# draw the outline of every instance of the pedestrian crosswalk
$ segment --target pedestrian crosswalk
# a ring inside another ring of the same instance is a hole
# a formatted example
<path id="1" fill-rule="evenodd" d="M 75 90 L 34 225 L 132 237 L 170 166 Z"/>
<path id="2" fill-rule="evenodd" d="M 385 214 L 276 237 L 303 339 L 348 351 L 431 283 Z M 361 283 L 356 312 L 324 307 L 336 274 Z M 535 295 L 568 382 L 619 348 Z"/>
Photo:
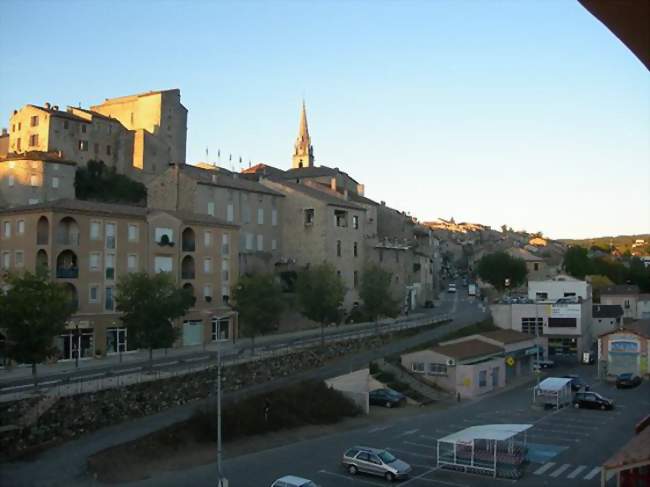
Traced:
<path id="1" fill-rule="evenodd" d="M 590 467 L 586 465 L 559 464 L 554 462 L 548 462 L 543 464 L 535 470 L 532 473 L 539 476 L 546 475 L 554 479 L 565 478 L 575 480 L 591 480 L 599 474 L 600 475 L 601 467 Z"/>

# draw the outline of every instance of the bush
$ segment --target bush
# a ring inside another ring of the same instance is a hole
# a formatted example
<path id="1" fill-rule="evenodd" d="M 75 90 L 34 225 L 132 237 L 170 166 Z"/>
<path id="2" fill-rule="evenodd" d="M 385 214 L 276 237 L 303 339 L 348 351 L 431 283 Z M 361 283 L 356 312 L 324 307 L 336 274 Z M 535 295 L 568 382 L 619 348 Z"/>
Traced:
<path id="1" fill-rule="evenodd" d="M 235 403 L 224 408 L 222 412 L 223 440 L 228 441 L 243 437 L 298 427 L 311 424 L 329 424 L 337 422 L 342 418 L 356 416 L 360 412 L 357 406 L 338 391 L 328 388 L 324 382 L 308 381 L 263 395 L 256 396 Z M 189 426 L 198 441 L 213 441 L 217 435 L 217 419 L 215 407 L 197 409 L 189 421 Z M 265 407 L 268 403 L 271 407 L 267 419 L 265 416 Z"/>
<path id="2" fill-rule="evenodd" d="M 146 187 L 141 183 L 135 181 L 124 175 L 117 174 L 115 168 L 110 168 L 105 165 L 103 161 L 96 161 L 92 160 L 87 162 L 87 166 L 78 168 L 75 175 L 75 191 L 77 199 L 86 200 L 90 200 L 113 203 L 135 204 L 142 205 L 146 204 Z"/>

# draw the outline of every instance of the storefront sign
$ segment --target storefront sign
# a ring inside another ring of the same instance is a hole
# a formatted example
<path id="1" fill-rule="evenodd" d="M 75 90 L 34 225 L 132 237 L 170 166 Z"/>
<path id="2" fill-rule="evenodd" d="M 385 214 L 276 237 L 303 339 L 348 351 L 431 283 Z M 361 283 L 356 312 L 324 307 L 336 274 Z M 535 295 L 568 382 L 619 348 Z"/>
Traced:
<path id="1" fill-rule="evenodd" d="M 579 318 L 581 313 L 581 304 L 553 304 L 551 311 L 551 316 L 554 317 Z"/>
<path id="2" fill-rule="evenodd" d="M 612 352 L 637 353 L 639 352 L 639 345 L 637 342 L 627 341 L 616 341 L 614 342 L 610 342 L 609 351 Z"/>

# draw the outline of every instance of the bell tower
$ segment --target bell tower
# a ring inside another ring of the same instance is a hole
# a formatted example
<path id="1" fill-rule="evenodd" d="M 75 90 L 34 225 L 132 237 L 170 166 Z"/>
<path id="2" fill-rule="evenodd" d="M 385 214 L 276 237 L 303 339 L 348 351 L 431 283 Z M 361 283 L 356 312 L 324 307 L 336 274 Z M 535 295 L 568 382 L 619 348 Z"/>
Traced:
<path id="1" fill-rule="evenodd" d="M 308 129 L 305 102 L 303 100 L 300 118 L 299 131 L 294 147 L 292 159 L 292 168 L 313 167 L 314 163 L 313 147 L 312 147 Z"/>

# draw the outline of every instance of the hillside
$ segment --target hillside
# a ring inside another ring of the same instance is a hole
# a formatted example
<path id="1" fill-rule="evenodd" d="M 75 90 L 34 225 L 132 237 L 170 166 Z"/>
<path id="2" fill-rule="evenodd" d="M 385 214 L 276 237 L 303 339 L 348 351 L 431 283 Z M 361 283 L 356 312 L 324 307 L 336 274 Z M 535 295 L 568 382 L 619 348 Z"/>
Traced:
<path id="1" fill-rule="evenodd" d="M 621 255 L 628 251 L 633 254 L 646 255 L 650 254 L 650 234 L 639 234 L 637 235 L 630 235 L 608 236 L 597 237 L 586 239 L 560 239 L 560 241 L 568 245 L 576 245 L 590 249 L 593 245 L 606 250 L 615 248 Z M 634 246 L 635 240 L 644 240 L 645 244 L 640 246 Z"/>

